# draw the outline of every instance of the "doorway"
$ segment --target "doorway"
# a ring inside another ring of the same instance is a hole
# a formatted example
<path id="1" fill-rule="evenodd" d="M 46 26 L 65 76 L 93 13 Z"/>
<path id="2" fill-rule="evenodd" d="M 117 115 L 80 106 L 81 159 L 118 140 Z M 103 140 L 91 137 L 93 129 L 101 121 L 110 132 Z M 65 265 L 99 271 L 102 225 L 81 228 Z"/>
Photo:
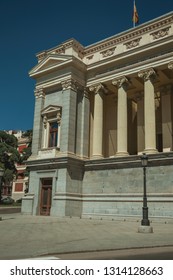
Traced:
<path id="1" fill-rule="evenodd" d="M 45 178 L 47 179 L 42 179 L 41 182 L 41 192 L 40 209 L 40 215 L 49 216 L 50 214 L 51 205 L 52 197 L 52 178 Z"/>

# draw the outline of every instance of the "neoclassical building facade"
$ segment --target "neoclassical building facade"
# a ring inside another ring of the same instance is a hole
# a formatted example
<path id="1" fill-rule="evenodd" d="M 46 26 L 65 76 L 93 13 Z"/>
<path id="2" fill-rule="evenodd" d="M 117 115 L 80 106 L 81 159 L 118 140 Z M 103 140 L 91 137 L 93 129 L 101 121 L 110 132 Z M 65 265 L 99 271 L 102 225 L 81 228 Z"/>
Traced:
<path id="1" fill-rule="evenodd" d="M 23 199 L 22 210 L 23 214 L 64 216 L 95 217 L 140 216 L 141 212 L 143 191 L 143 179 L 140 155 L 145 152 L 149 157 L 147 172 L 147 188 L 150 216 L 173 217 L 173 211 L 173 12 L 165 15 L 126 31 L 91 45 L 85 47 L 75 40 L 71 39 L 49 50 L 37 54 L 38 63 L 29 73 L 30 77 L 35 79 L 35 108 L 33 134 L 32 155 L 26 163 L 30 171 L 29 192 Z"/>

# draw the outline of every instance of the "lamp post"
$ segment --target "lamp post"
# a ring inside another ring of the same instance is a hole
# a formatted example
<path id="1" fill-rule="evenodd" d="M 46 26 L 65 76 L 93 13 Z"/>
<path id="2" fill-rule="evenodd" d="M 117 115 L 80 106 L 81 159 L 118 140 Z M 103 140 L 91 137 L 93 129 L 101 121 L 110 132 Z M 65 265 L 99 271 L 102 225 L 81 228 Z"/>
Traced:
<path id="1" fill-rule="evenodd" d="M 1 188 L 2 184 L 1 186 L 2 180 L 2 178 L 4 174 L 4 171 L 1 167 L 0 170 L 0 204 L 1 202 L 1 192 L 2 192 Z M 0 222 L 2 219 L 2 217 L 0 217 Z"/>
<path id="2" fill-rule="evenodd" d="M 143 169 L 143 203 L 142 212 L 143 216 L 141 221 L 141 225 L 138 229 L 138 232 L 146 232 L 151 233 L 153 232 L 153 228 L 150 226 L 150 222 L 148 218 L 148 214 L 147 197 L 146 179 L 146 168 L 148 164 L 148 157 L 144 152 L 143 155 L 141 157 L 141 162 Z"/>
<path id="3" fill-rule="evenodd" d="M 1 167 L 0 169 L 0 204 L 1 202 L 2 188 L 2 178 L 4 174 L 4 171 Z"/>

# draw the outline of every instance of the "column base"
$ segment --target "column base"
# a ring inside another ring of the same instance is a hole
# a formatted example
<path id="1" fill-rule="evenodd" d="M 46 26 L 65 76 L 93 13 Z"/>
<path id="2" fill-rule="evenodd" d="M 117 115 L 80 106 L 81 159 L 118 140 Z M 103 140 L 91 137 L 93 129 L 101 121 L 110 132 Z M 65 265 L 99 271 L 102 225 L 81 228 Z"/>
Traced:
<path id="1" fill-rule="evenodd" d="M 149 149 L 145 149 L 143 153 L 148 154 L 154 154 L 158 153 L 158 150 L 157 149 L 147 148 Z"/>
<path id="2" fill-rule="evenodd" d="M 138 228 L 138 233 L 153 233 L 153 227 L 149 226 L 140 225 Z"/>
<path id="3" fill-rule="evenodd" d="M 92 154 L 91 159 L 103 159 L 103 155 L 93 155 Z"/>
<path id="4" fill-rule="evenodd" d="M 117 157 L 124 157 L 129 156 L 129 153 L 127 152 L 118 152 L 114 155 Z"/>

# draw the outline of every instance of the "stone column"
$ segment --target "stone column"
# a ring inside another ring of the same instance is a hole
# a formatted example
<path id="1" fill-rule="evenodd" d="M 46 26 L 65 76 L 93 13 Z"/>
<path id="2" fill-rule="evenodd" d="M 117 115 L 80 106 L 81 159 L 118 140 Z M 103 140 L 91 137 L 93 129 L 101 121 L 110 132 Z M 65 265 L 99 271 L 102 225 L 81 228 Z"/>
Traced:
<path id="1" fill-rule="evenodd" d="M 121 78 L 113 80 L 112 83 L 114 85 L 118 87 L 118 99 L 117 118 L 117 149 L 116 156 L 126 156 L 128 155 L 127 146 L 128 141 L 127 130 L 127 95 L 128 79 L 125 77 L 121 77 Z"/>
<path id="2" fill-rule="evenodd" d="M 41 147 L 42 129 L 43 125 L 42 124 L 42 120 L 41 111 L 44 107 L 45 93 L 44 93 L 42 88 L 35 90 L 35 108 L 34 117 L 33 132 L 32 149 L 32 156 L 33 156 L 37 155 L 39 150 Z"/>
<path id="3" fill-rule="evenodd" d="M 144 137 L 145 139 L 144 126 L 144 100 L 143 91 L 136 96 L 137 108 L 137 150 L 138 154 L 142 154 L 145 148 L 145 144 Z"/>
<path id="4" fill-rule="evenodd" d="M 162 111 L 162 126 L 163 144 L 163 152 L 167 152 L 172 151 L 173 147 L 173 132 L 172 113 L 172 109 L 171 111 L 172 105 L 172 87 L 171 85 L 167 85 L 160 88 L 161 99 Z"/>
<path id="5" fill-rule="evenodd" d="M 104 87 L 102 84 L 98 84 L 90 87 L 89 90 L 94 92 L 95 96 L 94 103 L 94 113 L 93 132 L 93 148 L 92 157 L 95 158 L 102 158 L 103 156 L 103 103 Z"/>
<path id="6" fill-rule="evenodd" d="M 155 111 L 155 98 L 154 87 L 153 82 L 156 77 L 156 74 L 153 68 L 139 72 L 138 75 L 139 77 L 144 79 L 144 113 L 145 133 L 145 148 L 144 152 L 149 154 L 156 153 L 157 153 L 156 144 L 156 130 Z"/>

